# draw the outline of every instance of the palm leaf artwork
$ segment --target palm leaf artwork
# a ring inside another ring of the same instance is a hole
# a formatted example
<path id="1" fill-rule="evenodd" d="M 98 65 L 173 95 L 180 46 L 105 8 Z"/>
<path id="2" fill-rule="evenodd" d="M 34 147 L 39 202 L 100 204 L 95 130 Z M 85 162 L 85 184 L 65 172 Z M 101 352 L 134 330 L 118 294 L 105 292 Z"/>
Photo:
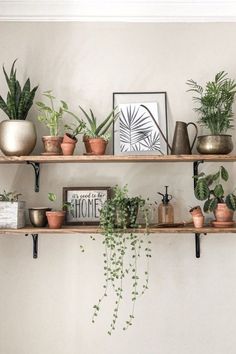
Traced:
<path id="1" fill-rule="evenodd" d="M 162 153 L 161 148 L 160 140 L 160 136 L 159 132 L 154 132 L 147 136 L 141 143 L 142 147 L 149 151 L 160 151 L 158 152 Z"/>
<path id="2" fill-rule="evenodd" d="M 130 104 L 125 107 L 120 109 L 120 118 L 119 122 L 120 126 L 120 146 L 121 152 L 134 151 L 141 151 L 141 147 L 140 143 L 143 141 L 151 134 L 153 127 L 151 120 L 149 119 L 149 115 L 145 112 L 140 111 L 140 107 L 136 104 Z"/>

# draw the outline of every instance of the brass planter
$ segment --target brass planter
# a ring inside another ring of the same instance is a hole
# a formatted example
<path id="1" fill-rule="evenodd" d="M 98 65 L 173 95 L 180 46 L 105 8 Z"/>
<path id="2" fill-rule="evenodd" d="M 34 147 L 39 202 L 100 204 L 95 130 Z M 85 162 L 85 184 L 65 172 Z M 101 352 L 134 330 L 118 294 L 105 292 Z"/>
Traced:
<path id="1" fill-rule="evenodd" d="M 51 211 L 51 208 L 43 207 L 38 207 L 34 208 L 29 208 L 29 216 L 31 224 L 35 227 L 44 227 L 46 226 L 48 221 L 47 220 L 46 213 L 47 211 Z"/>
<path id="2" fill-rule="evenodd" d="M 229 154 L 233 149 L 232 135 L 204 135 L 203 136 L 199 136 L 197 139 L 197 151 L 201 154 Z"/>

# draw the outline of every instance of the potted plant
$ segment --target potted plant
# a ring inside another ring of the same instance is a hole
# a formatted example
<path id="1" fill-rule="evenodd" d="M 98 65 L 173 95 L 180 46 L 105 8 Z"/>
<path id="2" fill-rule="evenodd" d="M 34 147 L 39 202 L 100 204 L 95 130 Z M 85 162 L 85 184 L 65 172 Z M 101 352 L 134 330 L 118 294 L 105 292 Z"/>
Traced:
<path id="1" fill-rule="evenodd" d="M 198 137 L 197 146 L 198 152 L 202 154 L 229 154 L 233 149 L 232 136 L 226 134 L 229 129 L 233 128 L 233 116 L 232 107 L 236 91 L 236 84 L 235 80 L 229 79 L 224 71 L 222 71 L 216 74 L 214 81 L 207 82 L 205 89 L 196 82 L 188 79 L 187 84 L 190 88 L 188 91 L 195 93 L 193 99 L 197 104 L 197 106 L 194 110 L 199 114 L 199 124 L 210 130 L 211 135 L 203 135 Z"/>
<path id="2" fill-rule="evenodd" d="M 19 201 L 19 196 L 22 194 L 15 192 L 6 192 L 4 189 L 4 192 L 0 194 L 0 228 L 11 228 L 15 229 L 22 228 L 25 226 L 25 202 L 23 201 Z"/>
<path id="3" fill-rule="evenodd" d="M 83 130 L 85 127 L 85 123 L 73 114 L 74 113 L 68 112 L 69 113 L 73 115 L 76 119 L 77 120 L 77 124 L 73 124 L 69 125 L 67 123 L 64 127 L 71 133 L 67 132 L 65 133 L 63 139 L 61 146 L 63 153 L 63 155 L 73 155 L 76 144 L 78 140 L 77 139 L 77 135 L 81 134 Z"/>
<path id="4" fill-rule="evenodd" d="M 59 136 L 59 132 L 60 126 L 64 113 L 68 111 L 68 107 L 65 101 L 60 100 L 60 105 L 58 109 L 55 108 L 54 102 L 56 98 L 52 94 L 52 90 L 48 91 L 44 91 L 43 96 L 49 100 L 49 106 L 42 102 L 36 102 L 40 115 L 38 116 L 38 120 L 43 123 L 49 128 L 50 134 L 49 136 L 43 136 L 42 139 L 44 146 L 45 152 L 42 154 L 49 155 L 58 155 L 62 154 L 61 146 L 62 140 L 63 142 L 63 137 Z"/>
<path id="5" fill-rule="evenodd" d="M 37 138 L 34 124 L 31 122 L 26 120 L 28 113 L 32 105 L 38 85 L 31 90 L 31 85 L 29 77 L 22 88 L 16 76 L 17 72 L 15 68 L 16 59 L 12 65 L 9 76 L 7 73 L 3 65 L 3 71 L 8 88 L 7 97 L 6 101 L 0 95 L 0 107 L 10 119 L 2 121 L 0 125 L 0 148 L 5 155 L 10 156 L 14 156 L 29 155 L 33 150 L 35 146 Z"/>
<path id="6" fill-rule="evenodd" d="M 214 212 L 216 220 L 212 225 L 218 227 L 229 226 L 233 224 L 233 214 L 236 209 L 236 195 L 232 192 L 226 195 L 223 188 L 222 181 L 228 181 L 229 175 L 227 170 L 222 166 L 220 166 L 219 170 L 215 173 L 207 175 L 204 173 L 198 174 L 197 179 L 196 186 L 194 192 L 197 199 L 203 201 L 205 200 L 204 206 L 203 208 L 204 212 Z"/>
<path id="7" fill-rule="evenodd" d="M 50 229 L 60 229 L 62 226 L 64 222 L 66 212 L 67 211 L 63 210 L 55 211 L 46 211 L 47 221 L 48 219 L 48 224 Z M 50 192 L 49 194 L 48 192 L 48 198 L 51 202 L 55 202 L 57 198 L 55 194 Z M 67 208 L 70 204 L 69 203 L 65 203 L 62 208 L 63 209 Z"/>
<path id="8" fill-rule="evenodd" d="M 93 113 L 93 112 L 90 108 L 90 115 L 81 107 L 80 107 L 86 118 L 88 122 L 89 126 L 84 129 L 84 135 L 83 140 L 85 145 L 86 153 L 94 155 L 104 155 L 106 148 L 108 142 L 110 138 L 110 133 L 107 132 L 113 122 L 118 118 L 119 114 L 118 112 L 115 113 L 116 108 L 110 113 L 100 125 L 97 124 L 97 120 Z"/>
<path id="9" fill-rule="evenodd" d="M 46 227 L 48 222 L 47 219 L 46 213 L 47 211 L 51 211 L 51 208 L 45 207 L 33 207 L 28 209 L 29 211 L 29 217 L 31 224 L 35 227 L 41 228 L 42 227 Z"/>
<path id="10" fill-rule="evenodd" d="M 120 188 L 117 185 L 114 189 L 114 193 L 113 197 L 105 202 L 100 211 L 100 224 L 104 238 L 103 242 L 104 246 L 104 274 L 105 278 L 103 288 L 103 293 L 94 307 L 92 322 L 94 322 L 101 307 L 102 302 L 108 295 L 108 287 L 114 294 L 115 300 L 111 323 L 107 334 L 111 334 L 115 329 L 121 303 L 124 298 L 124 284 L 131 280 L 131 301 L 132 303 L 131 310 L 125 323 L 123 329 L 126 329 L 133 324 L 136 301 L 148 288 L 149 275 L 148 270 L 148 264 L 151 253 L 150 242 L 148 236 L 148 208 L 145 200 L 139 196 L 131 198 L 128 195 L 128 191 L 127 186 Z M 144 219 L 145 234 L 138 233 L 138 229 L 142 226 L 137 221 L 137 216 L 138 210 Z M 139 263 L 143 255 L 146 259 L 146 269 L 139 268 Z"/>

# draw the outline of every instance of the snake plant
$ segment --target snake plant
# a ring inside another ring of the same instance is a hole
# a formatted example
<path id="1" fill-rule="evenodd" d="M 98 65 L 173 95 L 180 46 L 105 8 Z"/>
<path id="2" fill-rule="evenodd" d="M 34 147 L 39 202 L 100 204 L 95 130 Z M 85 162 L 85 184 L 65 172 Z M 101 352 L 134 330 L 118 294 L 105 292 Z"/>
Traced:
<path id="1" fill-rule="evenodd" d="M 21 120 L 25 120 L 32 105 L 38 85 L 31 90 L 31 85 L 29 77 L 22 88 L 19 82 L 16 77 L 15 60 L 12 65 L 11 70 L 9 76 L 7 73 L 3 65 L 3 71 L 7 84 L 9 90 L 5 101 L 0 95 L 0 107 L 7 115 L 10 119 Z"/>

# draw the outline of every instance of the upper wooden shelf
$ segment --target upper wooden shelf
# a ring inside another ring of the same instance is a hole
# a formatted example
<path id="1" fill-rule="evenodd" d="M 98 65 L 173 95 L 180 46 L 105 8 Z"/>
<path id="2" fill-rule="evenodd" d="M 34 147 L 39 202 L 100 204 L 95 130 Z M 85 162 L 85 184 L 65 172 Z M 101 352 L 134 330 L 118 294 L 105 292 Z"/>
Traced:
<path id="1" fill-rule="evenodd" d="M 100 156 L 92 155 L 85 155 L 63 156 L 55 156 L 31 155 L 29 156 L 0 156 L 0 163 L 6 163 L 19 164 L 28 162 L 47 163 L 92 163 L 90 162 L 99 163 L 116 163 L 120 162 L 124 163 L 143 162 L 192 162 L 200 160 L 205 161 L 213 162 L 228 161 L 236 161 L 236 155 L 98 155 Z"/>
<path id="2" fill-rule="evenodd" d="M 50 229 L 46 227 L 44 228 L 36 228 L 31 226 L 27 226 L 27 227 L 19 229 L 0 229 L 0 234 L 101 234 L 101 229 L 97 226 L 65 226 L 60 229 Z M 234 227 L 222 228 L 218 228 L 209 226 L 205 226 L 202 228 L 194 228 L 193 225 L 187 225 L 189 226 L 168 228 L 151 226 L 149 228 L 149 233 L 156 234 L 162 233 L 163 234 L 187 234 L 198 233 L 204 234 L 212 233 L 210 234 L 221 233 L 236 233 L 236 224 Z M 140 228 L 134 231 L 137 233 L 144 233 L 146 228 Z M 132 230 L 127 230 L 128 232 Z"/>

